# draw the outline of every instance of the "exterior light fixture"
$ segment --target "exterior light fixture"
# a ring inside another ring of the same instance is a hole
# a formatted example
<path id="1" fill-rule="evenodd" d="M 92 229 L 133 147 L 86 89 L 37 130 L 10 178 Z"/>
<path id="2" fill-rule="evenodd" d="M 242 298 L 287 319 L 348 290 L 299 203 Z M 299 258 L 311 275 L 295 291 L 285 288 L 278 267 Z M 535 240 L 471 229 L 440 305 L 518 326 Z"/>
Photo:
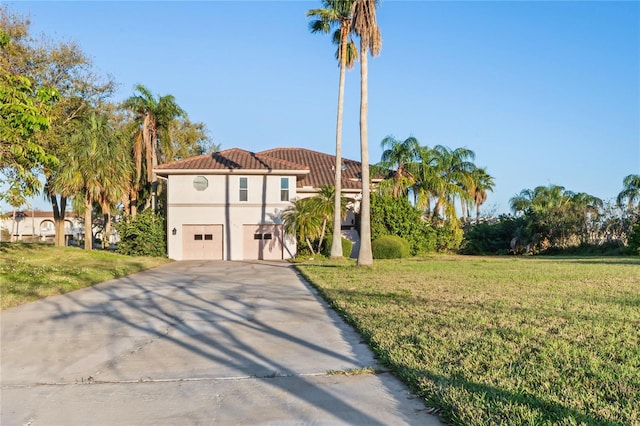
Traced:
<path id="1" fill-rule="evenodd" d="M 177 229 L 174 227 L 171 232 L 172 232 L 172 235 L 176 235 L 177 233 Z"/>

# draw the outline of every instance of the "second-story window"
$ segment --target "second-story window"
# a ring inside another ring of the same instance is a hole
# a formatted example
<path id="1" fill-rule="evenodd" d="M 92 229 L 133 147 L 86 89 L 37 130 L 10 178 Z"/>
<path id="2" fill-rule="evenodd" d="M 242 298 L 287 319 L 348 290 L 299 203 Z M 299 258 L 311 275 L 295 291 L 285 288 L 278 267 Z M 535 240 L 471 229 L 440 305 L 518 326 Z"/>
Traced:
<path id="1" fill-rule="evenodd" d="M 281 177 L 281 201 L 289 201 L 289 178 L 285 177 Z"/>
<path id="2" fill-rule="evenodd" d="M 239 201 L 247 201 L 248 199 L 248 181 L 247 177 L 240 177 L 239 182 Z"/>

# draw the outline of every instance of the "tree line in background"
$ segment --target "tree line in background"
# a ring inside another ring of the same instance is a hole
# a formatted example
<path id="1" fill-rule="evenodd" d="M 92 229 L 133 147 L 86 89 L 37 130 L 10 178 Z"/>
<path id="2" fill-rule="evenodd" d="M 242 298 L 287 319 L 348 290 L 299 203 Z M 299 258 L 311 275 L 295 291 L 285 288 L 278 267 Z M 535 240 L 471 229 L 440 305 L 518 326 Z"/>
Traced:
<path id="1" fill-rule="evenodd" d="M 474 164 L 475 152 L 466 148 L 451 149 L 440 145 L 432 147 L 422 146 L 414 136 L 401 141 L 393 136 L 387 136 L 381 142 L 382 152 L 381 161 L 372 167 L 374 192 L 371 196 L 370 212 L 371 241 L 388 236 L 397 236 L 407 241 L 410 254 L 417 255 L 435 251 L 458 250 L 463 238 L 462 224 L 473 221 L 471 215 L 475 207 L 475 222 L 480 221 L 480 208 L 487 198 L 487 194 L 493 190 L 494 180 L 487 170 Z M 300 200 L 284 215 L 285 225 L 292 234 L 305 235 L 298 240 L 301 247 L 309 248 L 312 255 L 327 249 L 322 244 L 328 218 L 332 218 L 329 228 L 335 227 L 334 210 L 328 200 L 328 194 L 335 194 L 333 188 L 327 188 L 319 196 L 305 200 Z M 338 217 L 344 217 L 346 203 L 343 198 Z M 357 214 L 358 228 L 362 228 L 362 207 Z M 316 212 L 323 212 L 321 221 Z M 462 217 L 458 217 L 458 210 L 462 211 Z"/>
<path id="2" fill-rule="evenodd" d="M 533 254 L 537 253 L 548 254 L 564 253 L 569 254 L 629 254 L 640 255 L 640 175 L 630 174 L 623 179 L 623 188 L 616 200 L 607 202 L 586 193 L 576 193 L 557 185 L 539 186 L 533 189 L 524 189 L 510 200 L 510 206 L 514 215 L 504 215 L 468 229 L 466 233 L 462 252 L 470 254 Z"/>
<path id="3" fill-rule="evenodd" d="M 157 200 L 162 200 L 163 190 L 152 170 L 157 164 L 217 150 L 204 124 L 192 122 L 172 95 L 158 96 L 142 85 L 137 85 L 131 97 L 120 103 L 111 102 L 117 83 L 111 76 L 99 74 L 88 57 L 75 42 L 53 41 L 44 35 L 37 37 L 30 35 L 28 19 L 10 12 L 5 5 L 0 10 L 0 184 L 6 188 L 0 196 L 15 209 L 25 204 L 27 198 L 42 193 L 51 204 L 54 215 L 57 245 L 64 245 L 64 220 L 68 202 L 72 202 L 75 211 L 84 214 L 86 224 L 102 223 L 104 236 L 110 233 L 111 217 L 120 204 L 126 217 L 135 218 L 138 212 L 155 209 Z M 90 249 L 93 241 L 92 228 L 85 225 L 85 248 Z"/>
<path id="4" fill-rule="evenodd" d="M 618 199 L 617 205 L 605 205 L 595 197 L 585 193 L 574 194 L 557 186 L 539 187 L 532 191 L 525 190 L 511 201 L 515 217 L 503 216 L 494 224 L 480 224 L 481 207 L 494 187 L 494 178 L 484 169 L 473 164 L 475 154 L 467 148 L 450 149 L 440 145 L 432 147 L 421 146 L 415 137 L 410 137 L 403 141 L 389 136 L 382 141 L 383 152 L 381 162 L 374 167 L 374 175 L 387 177 L 375 186 L 377 193 L 370 199 L 370 185 L 364 185 L 358 218 L 361 242 L 358 258 L 358 265 L 372 265 L 371 240 L 387 235 L 394 235 L 408 240 L 411 252 L 417 254 L 433 250 L 457 250 L 462 246 L 467 253 L 497 253 L 503 250 L 517 252 L 523 244 L 531 251 L 547 251 L 552 248 L 565 249 L 576 244 L 602 245 L 605 240 L 622 246 L 633 245 L 634 229 L 638 230 L 638 213 L 632 206 L 635 195 L 629 195 L 637 185 L 637 175 L 627 176 L 621 197 L 632 200 L 625 210 Z M 332 237 L 340 235 L 342 120 L 346 69 L 350 69 L 360 60 L 361 93 L 360 100 L 360 133 L 362 181 L 370 183 L 367 129 L 368 93 L 367 85 L 368 53 L 377 56 L 381 47 L 380 31 L 376 21 L 377 0 L 321 0 L 322 8 L 308 10 L 307 16 L 312 18 L 308 26 L 312 33 L 331 34 L 331 41 L 338 46 L 336 56 L 339 66 L 339 84 L 337 109 L 334 207 L 332 211 Z M 518 222 L 497 239 L 480 231 L 487 226 L 493 232 L 493 227 Z M 343 256 L 337 238 L 332 238 L 331 257 Z M 302 223 L 307 206 L 304 201 L 299 207 L 294 223 Z M 311 219 L 305 233 L 307 237 L 321 234 Z M 492 242 L 492 249 L 474 249 L 478 235 L 483 243 Z M 313 244 L 308 237 L 300 243 L 311 248 Z M 469 218 L 475 206 L 475 227 Z M 360 53 L 356 47 L 354 37 L 360 38 Z M 457 217 L 456 202 L 460 207 L 462 221 Z M 548 196 L 552 201 L 538 202 Z M 462 227 L 467 231 L 464 243 Z M 599 226 L 605 230 L 594 231 Z"/>

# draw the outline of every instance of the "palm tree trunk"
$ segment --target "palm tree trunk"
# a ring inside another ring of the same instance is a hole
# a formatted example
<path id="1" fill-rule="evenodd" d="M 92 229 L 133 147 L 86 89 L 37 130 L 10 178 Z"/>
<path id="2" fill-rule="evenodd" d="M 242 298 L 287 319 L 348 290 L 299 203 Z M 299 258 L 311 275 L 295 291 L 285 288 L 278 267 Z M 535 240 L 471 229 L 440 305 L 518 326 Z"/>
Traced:
<path id="1" fill-rule="evenodd" d="M 54 242 L 55 246 L 66 246 L 64 223 L 65 216 L 66 210 L 66 204 L 67 198 L 63 196 L 60 196 L 60 202 L 58 203 L 57 195 L 50 193 L 49 195 L 52 206 L 53 213 L 54 217 L 54 227 L 55 231 Z"/>
<path id="2" fill-rule="evenodd" d="M 111 223 L 111 217 L 110 212 L 108 212 L 104 214 L 104 216 L 105 222 L 103 228 L 104 229 L 102 241 L 102 245 L 103 249 L 108 249 L 110 245 Z"/>
<path id="3" fill-rule="evenodd" d="M 321 252 L 322 249 L 321 249 L 325 234 L 326 230 L 327 220 L 326 216 L 323 220 L 322 229 L 318 245 L 318 252 Z M 332 244 L 332 249 L 333 247 L 333 242 Z"/>
<path id="4" fill-rule="evenodd" d="M 314 252 L 313 247 L 311 243 L 307 237 L 305 240 L 307 244 L 313 255 L 315 255 L 315 250 Z"/>
<path id="5" fill-rule="evenodd" d="M 137 196 L 138 192 L 136 186 L 135 186 L 131 188 L 130 195 L 130 214 L 132 218 L 135 218 L 137 214 L 137 202 L 138 204 Z"/>
<path id="6" fill-rule="evenodd" d="M 367 118 L 368 112 L 368 52 L 361 40 L 361 51 L 360 55 L 361 61 L 361 92 L 360 115 L 360 134 L 361 156 L 362 180 L 362 197 L 360 211 L 361 216 L 360 231 L 360 247 L 358 255 L 357 264 L 361 266 L 368 266 L 373 264 L 373 259 L 371 245 L 370 201 L 369 170 L 368 128 Z"/>
<path id="7" fill-rule="evenodd" d="M 333 224 L 333 234 L 330 258 L 339 258 L 343 257 L 341 239 L 341 194 L 342 190 L 341 185 L 342 160 L 341 156 L 342 144 L 342 135 L 344 92 L 346 68 L 346 61 L 347 37 L 348 35 L 347 28 L 342 27 L 341 32 L 340 67 L 338 104 L 336 130 L 336 145 L 335 168 L 335 182 Z"/>
<path id="8" fill-rule="evenodd" d="M 437 200 L 433 210 L 432 212 L 431 219 L 433 219 L 440 214 L 441 206 L 442 205 L 441 200 L 442 196 L 439 196 Z"/>
<path id="9" fill-rule="evenodd" d="M 88 194 L 85 197 L 84 232 L 84 250 L 91 250 L 92 248 L 92 208 L 91 210 L 92 205 L 91 200 Z"/>
<path id="10" fill-rule="evenodd" d="M 152 165 L 151 176 L 151 207 L 154 214 L 156 213 L 157 196 L 158 188 L 157 176 L 155 170 L 158 164 L 158 143 L 157 130 L 156 128 L 157 124 L 155 118 L 152 120 L 153 125 L 153 129 L 151 134 L 152 138 L 152 152 L 151 161 Z"/>

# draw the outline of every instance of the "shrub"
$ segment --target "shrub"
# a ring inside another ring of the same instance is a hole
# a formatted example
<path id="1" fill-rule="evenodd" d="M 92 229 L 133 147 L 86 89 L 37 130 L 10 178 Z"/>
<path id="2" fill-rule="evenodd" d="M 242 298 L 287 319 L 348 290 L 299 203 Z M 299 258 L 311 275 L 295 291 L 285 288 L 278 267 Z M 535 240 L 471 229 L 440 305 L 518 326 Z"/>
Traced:
<path id="1" fill-rule="evenodd" d="M 154 215 L 152 211 L 149 210 L 139 214 L 133 219 L 120 222 L 115 225 L 120 235 L 120 241 L 118 244 L 117 253 L 133 256 L 148 256 L 161 257 L 166 256 L 166 237 L 164 221 L 162 217 Z"/>
<path id="2" fill-rule="evenodd" d="M 627 250 L 629 254 L 634 255 L 640 255 L 640 221 L 633 225 L 628 237 L 628 243 Z"/>
<path id="3" fill-rule="evenodd" d="M 332 239 L 333 236 L 330 234 L 328 234 L 325 239 L 323 243 L 322 254 L 327 257 L 330 257 L 331 253 Z M 351 254 L 352 248 L 353 245 L 351 241 L 344 238 L 342 238 L 342 247 L 343 257 L 349 258 Z"/>
<path id="4" fill-rule="evenodd" d="M 442 226 L 436 227 L 436 251 L 456 251 L 460 248 L 463 238 L 463 232 L 458 223 L 453 221 L 446 221 Z"/>
<path id="5" fill-rule="evenodd" d="M 411 255 L 408 241 L 400 237 L 392 235 L 385 235 L 387 236 L 382 236 L 376 239 L 372 242 L 372 254 L 375 259 L 394 259 L 408 257 Z"/>
<path id="6" fill-rule="evenodd" d="M 487 223 L 473 224 L 466 228 L 464 234 L 464 238 L 461 249 L 462 254 L 483 255 L 488 255 L 505 254 L 509 253 L 511 241 L 514 237 L 521 237 L 524 232 L 524 220 L 521 218 L 516 218 L 506 215 L 501 215 L 496 223 Z"/>
<path id="7" fill-rule="evenodd" d="M 436 250 L 437 232 L 431 224 L 423 220 L 421 212 L 416 208 L 410 204 L 406 198 L 395 199 L 390 196 L 381 195 L 373 193 L 371 196 L 371 236 L 373 240 L 385 235 L 394 235 L 405 239 L 410 245 L 411 254 L 415 255 L 430 252 Z"/>

